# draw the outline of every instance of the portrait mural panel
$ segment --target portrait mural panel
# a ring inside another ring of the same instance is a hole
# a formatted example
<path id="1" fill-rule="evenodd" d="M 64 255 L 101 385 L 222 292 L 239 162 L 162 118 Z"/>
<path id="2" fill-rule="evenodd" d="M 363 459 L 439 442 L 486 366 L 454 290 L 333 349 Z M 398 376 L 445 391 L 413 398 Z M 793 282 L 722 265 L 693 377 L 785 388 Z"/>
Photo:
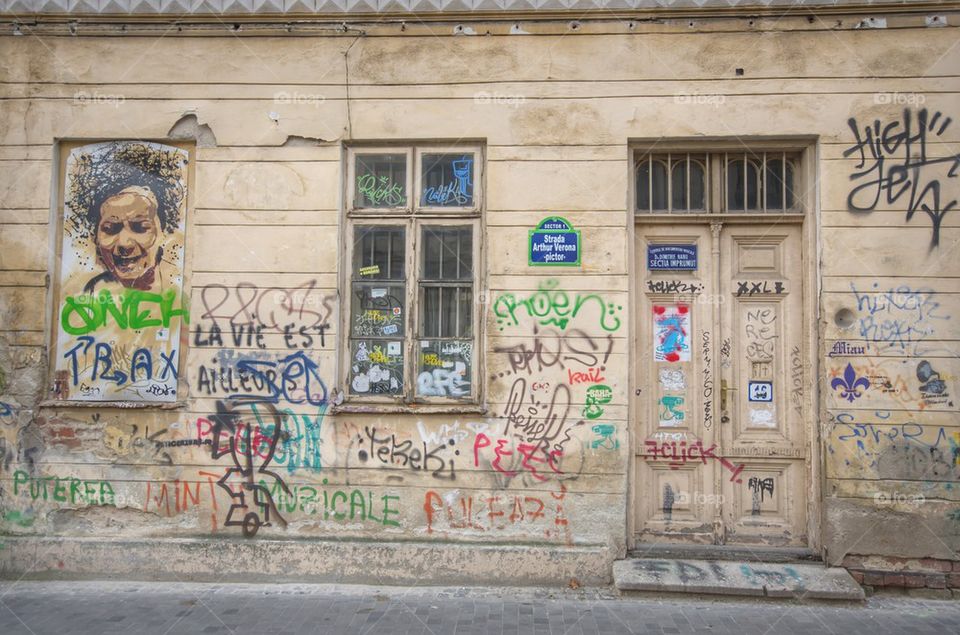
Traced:
<path id="1" fill-rule="evenodd" d="M 59 292 L 57 300 L 57 345 L 55 354 L 53 391 L 56 399 L 92 401 L 172 402 L 176 400 L 181 326 L 190 322 L 183 290 L 184 249 L 187 207 L 188 151 L 177 147 L 141 141 L 114 141 L 75 147 L 66 157 Z"/>

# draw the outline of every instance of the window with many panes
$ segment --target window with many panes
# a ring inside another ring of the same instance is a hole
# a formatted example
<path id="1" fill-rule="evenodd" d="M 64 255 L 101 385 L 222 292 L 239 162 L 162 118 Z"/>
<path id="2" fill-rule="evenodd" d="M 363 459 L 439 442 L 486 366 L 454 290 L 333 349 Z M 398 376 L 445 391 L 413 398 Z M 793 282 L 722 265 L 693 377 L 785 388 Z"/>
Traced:
<path id="1" fill-rule="evenodd" d="M 419 146 L 411 147 L 354 147 L 349 150 L 346 188 L 349 271 L 346 327 L 349 339 L 345 393 L 348 401 L 418 402 L 437 403 L 475 402 L 479 397 L 476 382 L 478 304 L 474 301 L 478 277 L 481 195 L 481 150 L 475 146 Z"/>
<path id="2" fill-rule="evenodd" d="M 658 152 L 636 151 L 634 158 L 634 199 L 636 213 L 775 213 L 780 214 L 801 212 L 798 190 L 800 152 L 762 149 L 713 152 Z"/>

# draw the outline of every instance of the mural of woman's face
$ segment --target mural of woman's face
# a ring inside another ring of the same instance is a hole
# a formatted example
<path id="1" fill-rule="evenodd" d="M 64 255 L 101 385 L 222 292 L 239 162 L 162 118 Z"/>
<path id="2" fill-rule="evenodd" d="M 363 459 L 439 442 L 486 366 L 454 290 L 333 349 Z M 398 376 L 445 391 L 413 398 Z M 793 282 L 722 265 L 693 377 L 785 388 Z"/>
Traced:
<path id="1" fill-rule="evenodd" d="M 157 263 L 157 255 L 160 244 L 161 229 L 155 199 L 147 188 L 129 188 L 109 198 L 102 204 L 96 234 L 96 242 L 99 255 L 104 265 L 123 286 L 146 289 L 153 283 L 153 271 Z"/>

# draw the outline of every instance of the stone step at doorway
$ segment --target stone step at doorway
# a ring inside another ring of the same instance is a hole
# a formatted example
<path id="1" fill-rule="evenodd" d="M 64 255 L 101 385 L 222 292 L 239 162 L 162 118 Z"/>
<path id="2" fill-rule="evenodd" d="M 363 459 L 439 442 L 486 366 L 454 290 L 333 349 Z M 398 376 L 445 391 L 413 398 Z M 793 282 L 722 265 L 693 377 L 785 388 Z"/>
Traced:
<path id="1" fill-rule="evenodd" d="M 614 580 L 616 588 L 623 594 L 638 593 L 711 595 L 753 598 L 782 598 L 803 601 L 825 600 L 862 602 L 865 597 L 863 590 L 844 568 L 822 566 L 823 564 L 662 558 L 628 558 L 614 562 Z"/>
<path id="2" fill-rule="evenodd" d="M 775 547 L 755 545 L 708 545 L 657 543 L 638 543 L 627 554 L 629 558 L 675 559 L 735 561 L 776 563 L 821 563 L 821 556 L 811 549 L 803 547 Z"/>

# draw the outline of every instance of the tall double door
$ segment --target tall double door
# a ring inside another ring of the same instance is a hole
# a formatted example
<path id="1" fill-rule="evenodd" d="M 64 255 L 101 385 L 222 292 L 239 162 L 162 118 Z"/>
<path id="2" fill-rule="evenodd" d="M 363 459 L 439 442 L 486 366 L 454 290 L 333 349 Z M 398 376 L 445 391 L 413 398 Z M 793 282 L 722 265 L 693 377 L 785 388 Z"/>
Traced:
<path id="1" fill-rule="evenodd" d="M 804 271 L 801 224 L 711 223 L 638 225 L 636 237 L 637 297 L 636 362 L 637 390 L 634 422 L 633 501 L 635 542 L 807 546 L 811 422 L 814 414 L 808 402 L 809 365 L 805 341 Z"/>

